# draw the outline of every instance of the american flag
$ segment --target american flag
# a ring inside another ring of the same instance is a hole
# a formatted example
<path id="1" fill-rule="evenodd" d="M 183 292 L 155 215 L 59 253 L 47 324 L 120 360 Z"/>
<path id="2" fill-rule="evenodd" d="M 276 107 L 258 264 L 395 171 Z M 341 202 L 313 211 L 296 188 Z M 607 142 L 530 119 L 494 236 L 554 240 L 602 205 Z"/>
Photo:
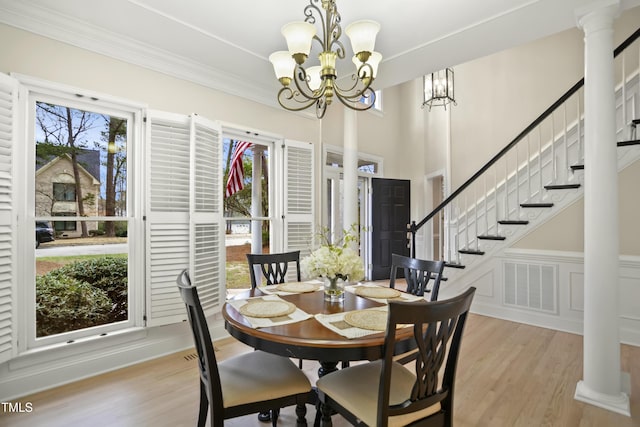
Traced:
<path id="1" fill-rule="evenodd" d="M 242 160 L 243 153 L 254 144 L 243 141 L 236 141 L 232 156 L 232 159 L 230 163 L 230 168 L 226 188 L 225 197 L 229 197 L 239 191 L 243 188 L 244 172 Z"/>

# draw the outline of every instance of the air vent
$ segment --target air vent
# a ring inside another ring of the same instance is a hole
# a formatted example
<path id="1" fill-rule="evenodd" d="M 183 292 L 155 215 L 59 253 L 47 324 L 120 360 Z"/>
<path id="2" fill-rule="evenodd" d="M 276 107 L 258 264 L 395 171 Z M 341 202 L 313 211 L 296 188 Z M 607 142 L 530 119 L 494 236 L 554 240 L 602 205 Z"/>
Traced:
<path id="1" fill-rule="evenodd" d="M 504 287 L 503 291 L 504 299 L 503 301 L 504 305 L 552 313 L 557 313 L 557 277 L 555 265 L 546 265 L 522 263 L 504 262 Z"/>

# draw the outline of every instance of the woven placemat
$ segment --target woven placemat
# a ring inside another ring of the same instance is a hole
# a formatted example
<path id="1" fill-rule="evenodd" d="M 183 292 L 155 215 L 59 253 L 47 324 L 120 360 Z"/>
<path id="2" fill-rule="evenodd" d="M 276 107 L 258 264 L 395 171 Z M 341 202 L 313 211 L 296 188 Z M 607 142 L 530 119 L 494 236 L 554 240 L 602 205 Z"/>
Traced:
<path id="1" fill-rule="evenodd" d="M 385 331 L 387 323 L 387 312 L 378 310 L 358 310 L 349 312 L 344 315 L 344 321 L 350 325 L 362 329 L 378 331 Z"/>
<path id="2" fill-rule="evenodd" d="M 319 285 L 315 283 L 303 282 L 287 282 L 277 285 L 276 288 L 277 290 L 285 292 L 297 293 L 301 293 L 314 292 L 319 289 Z"/>
<path id="3" fill-rule="evenodd" d="M 396 298 L 400 296 L 401 292 L 395 289 L 376 286 L 361 286 L 356 289 L 355 293 L 360 296 L 368 298 L 372 298 L 387 299 Z"/>
<path id="4" fill-rule="evenodd" d="M 268 318 L 284 316 L 292 313 L 296 310 L 296 306 L 290 302 L 278 300 L 279 301 L 258 300 L 249 302 L 241 307 L 239 308 L 240 313 L 246 316 L 258 318 Z"/>

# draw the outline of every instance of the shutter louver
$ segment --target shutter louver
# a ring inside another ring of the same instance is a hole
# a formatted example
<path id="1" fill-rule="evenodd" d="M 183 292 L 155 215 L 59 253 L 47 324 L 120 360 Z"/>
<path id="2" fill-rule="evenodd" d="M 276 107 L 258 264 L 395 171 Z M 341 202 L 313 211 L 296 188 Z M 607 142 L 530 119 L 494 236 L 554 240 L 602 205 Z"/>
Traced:
<path id="1" fill-rule="evenodd" d="M 220 293 L 220 279 L 222 272 L 223 263 L 221 258 L 220 243 L 220 228 L 218 224 L 206 225 L 200 224 L 195 226 L 195 240 L 194 247 L 195 251 L 194 268 L 194 280 L 198 290 L 202 306 L 204 311 L 216 309 L 221 306 Z"/>
<path id="2" fill-rule="evenodd" d="M 285 141 L 285 166 L 284 170 L 285 184 L 285 213 L 284 234 L 285 247 L 286 251 L 301 250 L 301 258 L 309 254 L 311 249 L 310 244 L 312 240 L 314 231 L 314 206 L 313 202 L 314 190 L 314 154 L 312 144 L 293 141 Z"/>
<path id="3" fill-rule="evenodd" d="M 13 211 L 13 149 L 15 138 L 15 127 L 18 83 L 12 78 L 0 73 L 0 363 L 9 360 L 15 354 L 15 338 L 14 334 L 15 316 L 15 302 L 13 285 L 15 272 L 15 263 L 14 259 L 15 247 L 15 227 Z"/>
<path id="4" fill-rule="evenodd" d="M 152 222 L 150 229 L 150 278 L 151 282 L 149 312 L 149 325 L 151 326 L 181 321 L 185 318 L 185 311 L 184 304 L 180 298 L 176 286 L 176 279 L 179 273 L 189 265 L 189 230 L 186 215 L 181 215 L 183 219 L 177 222 Z M 159 319 L 162 319 L 161 323 L 157 323 Z"/>
<path id="5" fill-rule="evenodd" d="M 224 229 L 224 220 L 222 214 L 222 180 L 220 126 L 197 116 L 193 116 L 193 150 L 195 157 L 193 183 L 194 188 L 191 212 L 192 254 L 192 260 L 191 271 L 193 284 L 198 287 L 198 292 L 205 314 L 211 315 L 220 310 L 224 297 L 222 299 L 225 274 L 224 245 L 223 235 Z"/>
<path id="6" fill-rule="evenodd" d="M 189 168 L 190 162 L 189 139 L 189 127 L 185 124 L 154 121 L 151 126 L 151 141 L 152 147 L 150 152 L 151 166 L 151 211 L 189 212 Z"/>
<path id="7" fill-rule="evenodd" d="M 149 138 L 149 177 L 147 235 L 147 284 L 147 326 L 157 326 L 177 322 L 187 319 L 185 309 L 176 287 L 176 278 L 182 270 L 190 266 L 190 230 L 189 225 L 190 191 L 190 122 L 184 115 L 150 114 L 147 125 Z"/>
<path id="8" fill-rule="evenodd" d="M 219 176 L 221 165 L 219 143 L 219 132 L 204 126 L 200 124 L 196 124 L 196 145 L 195 149 L 196 153 L 195 182 L 195 212 L 211 212 L 215 213 L 220 211 L 221 199 L 221 188 Z"/>

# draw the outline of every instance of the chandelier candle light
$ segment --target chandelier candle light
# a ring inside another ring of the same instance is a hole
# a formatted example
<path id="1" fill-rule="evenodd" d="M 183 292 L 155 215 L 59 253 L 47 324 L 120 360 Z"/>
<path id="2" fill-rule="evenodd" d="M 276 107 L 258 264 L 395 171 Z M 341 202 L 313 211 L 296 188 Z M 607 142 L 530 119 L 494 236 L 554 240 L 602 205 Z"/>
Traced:
<path id="1" fill-rule="evenodd" d="M 305 20 L 286 24 L 281 31 L 287 41 L 288 51 L 273 52 L 269 58 L 273 65 L 276 76 L 283 86 L 278 93 L 278 101 L 283 108 L 292 111 L 301 111 L 315 104 L 317 117 L 322 118 L 335 95 L 345 106 L 355 110 L 367 110 L 375 104 L 375 92 L 370 86 L 375 78 L 382 55 L 374 50 L 376 36 L 380 28 L 378 23 L 368 20 L 356 21 L 346 27 L 345 32 L 350 39 L 354 54 L 353 61 L 357 69 L 345 88 L 338 86 L 337 82 L 336 59 L 345 59 L 345 47 L 339 39 L 342 35 L 341 18 L 334 0 L 311 0 L 304 10 Z M 310 54 L 313 40 L 319 43 L 321 51 L 318 55 L 319 64 L 305 64 Z M 321 37 L 317 34 L 316 21 L 322 29 Z M 324 14 L 318 5 L 321 4 Z M 360 102 L 364 98 L 367 102 Z"/>

